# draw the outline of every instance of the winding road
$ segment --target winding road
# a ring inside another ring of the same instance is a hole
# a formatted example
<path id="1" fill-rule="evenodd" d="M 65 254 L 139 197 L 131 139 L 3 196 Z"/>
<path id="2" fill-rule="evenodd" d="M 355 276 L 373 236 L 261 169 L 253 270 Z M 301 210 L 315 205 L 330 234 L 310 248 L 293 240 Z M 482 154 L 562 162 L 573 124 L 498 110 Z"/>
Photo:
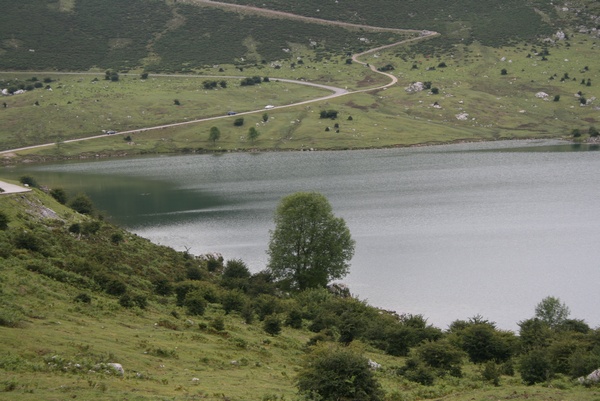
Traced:
<path id="1" fill-rule="evenodd" d="M 378 27 L 334 21 L 302 16 L 289 13 L 255 7 L 218 2 L 209 0 L 185 0 L 181 2 L 200 4 L 232 10 L 240 10 L 277 18 L 301 20 L 306 22 L 340 26 L 350 29 L 362 29 L 374 31 L 380 31 L 399 33 L 418 33 L 419 36 L 371 49 L 352 56 L 353 62 L 367 66 L 374 72 L 385 76 L 390 79 L 389 83 L 381 86 L 352 91 L 332 86 L 304 81 L 272 77 L 276 81 L 315 87 L 331 91 L 332 93 L 326 96 L 286 105 L 274 106 L 270 110 L 281 109 L 318 102 L 351 94 L 367 92 L 385 89 L 396 84 L 399 80 L 393 75 L 380 71 L 374 66 L 359 60 L 360 57 L 386 49 L 408 43 L 431 38 L 440 35 L 436 32 L 425 30 L 412 30 Z M 197 123 L 232 117 L 228 115 L 221 115 L 175 123 L 123 131 L 119 131 L 117 135 L 127 135 Z M 243 76 L 221 76 L 170 74 L 153 74 L 153 76 L 176 77 L 188 77 L 243 79 Z M 8 155 L 22 151 L 57 145 L 55 142 L 0 151 L 0 155 Z M 105 138 L 106 134 L 61 141 L 63 143 L 70 143 L 101 138 Z M 84 75 L 97 75 L 97 73 L 89 73 L 83 72 L 75 73 L 39 72 L 39 73 L 71 75 L 75 74 Z M 264 108 L 250 111 L 236 113 L 236 116 L 264 112 Z M 126 76 L 139 74 L 121 74 Z"/>

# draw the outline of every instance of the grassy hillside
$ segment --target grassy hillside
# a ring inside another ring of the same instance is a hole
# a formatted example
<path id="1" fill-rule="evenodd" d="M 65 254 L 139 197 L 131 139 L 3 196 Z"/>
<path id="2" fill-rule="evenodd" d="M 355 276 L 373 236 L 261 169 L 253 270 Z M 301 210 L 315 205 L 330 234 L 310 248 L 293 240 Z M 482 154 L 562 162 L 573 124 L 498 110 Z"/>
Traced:
<path id="1" fill-rule="evenodd" d="M 450 2 L 443 0 L 421 1 L 408 1 L 378 0 L 366 2 L 358 0 L 352 0 L 340 2 L 323 2 L 312 0 L 300 2 L 292 2 L 284 0 L 228 0 L 224 2 L 274 9 L 314 17 L 385 27 L 411 29 L 428 29 L 438 31 L 445 37 L 452 37 L 460 32 L 461 40 L 467 43 L 478 41 L 485 45 L 494 46 L 502 45 L 512 41 L 529 40 L 551 32 L 558 19 L 557 9 L 549 0 L 536 0 L 530 1 L 514 0 L 498 2 L 493 0 L 477 1 L 456 1 Z"/>
<path id="2" fill-rule="evenodd" d="M 49 73 L 9 73 L 0 75 L 0 86 L 11 92 L 25 88 L 25 94 L 1 97 L 0 150 L 45 143 L 57 145 L 26 153 L 29 160 L 168 152 L 195 152 L 241 150 L 346 149 L 516 138 L 558 137 L 579 140 L 596 140 L 599 58 L 596 38 L 598 2 L 580 0 L 558 5 L 542 0 L 523 2 L 433 2 L 348 2 L 319 4 L 315 2 L 236 2 L 311 16 L 388 27 L 436 29 L 443 35 L 363 56 L 363 60 L 398 77 L 400 83 L 386 91 L 353 94 L 325 102 L 272 111 L 265 123 L 260 112 L 247 116 L 244 126 L 233 127 L 232 118 L 76 143 L 63 141 L 99 134 L 104 130 L 123 131 L 224 115 L 228 111 L 260 110 L 265 104 L 284 105 L 325 95 L 323 90 L 276 82 L 250 87 L 240 87 L 242 77 L 294 78 L 358 91 L 383 85 L 390 80 L 348 60 L 349 54 L 414 36 L 407 34 L 350 29 L 217 6 L 198 1 L 135 1 L 122 8 L 111 1 L 29 1 L 8 4 L 0 19 L 0 68 L 22 70 L 101 70 L 95 75 L 60 75 Z M 228 88 L 204 89 L 202 82 L 222 75 Z M 404 88 L 416 81 L 431 84 L 429 90 L 410 94 Z M 320 111 L 330 109 L 339 111 L 336 122 L 318 118 Z M 259 140 L 251 142 L 246 138 L 250 123 L 259 129 Z M 121 73 L 119 81 L 103 80 L 106 67 Z M 212 125 L 221 130 L 220 140 L 214 143 L 207 138 Z M 16 22 L 27 18 L 46 23 L 28 28 Z M 188 77 L 159 77 L 158 72 L 186 72 Z M 150 71 L 150 79 L 140 79 L 141 68 Z M 562 40 L 553 35 L 560 30 L 566 35 Z M 1 158 L 5 165 L 19 160 Z M 138 73 L 123 74 L 136 67 Z M 547 98 L 535 97 L 543 91 Z"/>
<path id="3" fill-rule="evenodd" d="M 264 64 L 292 58 L 291 48 L 301 47 L 314 49 L 317 59 L 357 51 L 363 48 L 365 39 L 375 45 L 401 40 L 402 34 L 356 31 L 319 24 L 268 18 L 251 14 L 247 15 L 212 7 L 203 7 L 162 0 L 137 0 L 124 3 L 118 0 L 88 0 L 66 1 L 27 0 L 20 2 L 5 2 L 0 21 L 0 70 L 52 70 L 85 71 L 96 68 L 125 70 L 142 67 L 153 72 L 187 72 L 221 63 L 244 65 Z M 27 25 L 24 21 L 36 22 Z"/>
<path id="4" fill-rule="evenodd" d="M 265 272 L 249 275 L 242 261 L 223 261 L 216 257 L 196 257 L 153 244 L 99 219 L 95 213 L 83 215 L 56 201 L 66 199 L 35 188 L 31 193 L 0 195 L 0 211 L 7 224 L 0 229 L 0 343 L 0 399 L 45 400 L 73 398 L 83 399 L 178 400 L 300 400 L 294 381 L 316 350 L 330 350 L 336 343 L 382 365 L 374 374 L 384 393 L 385 401 L 451 398 L 455 400 L 490 399 L 540 400 L 557 399 L 597 400 L 600 396 L 597 386 L 582 386 L 572 379 L 600 363 L 600 331 L 590 329 L 583 321 L 569 320 L 557 328 L 540 323 L 536 339 L 531 328 L 520 336 L 499 330 L 481 316 L 465 321 L 457 321 L 446 331 L 428 325 L 422 316 L 401 316 L 376 308 L 354 298 L 318 289 L 290 295 L 281 291 Z M 523 385 L 523 360 L 543 350 L 544 378 L 534 385 Z M 429 348 L 438 355 L 452 356 L 451 368 L 427 357 Z M 267 331 L 267 322 L 279 321 L 281 332 Z M 123 365 L 123 375 L 110 367 L 110 362 Z M 68 193 L 67 205 L 79 197 Z"/>

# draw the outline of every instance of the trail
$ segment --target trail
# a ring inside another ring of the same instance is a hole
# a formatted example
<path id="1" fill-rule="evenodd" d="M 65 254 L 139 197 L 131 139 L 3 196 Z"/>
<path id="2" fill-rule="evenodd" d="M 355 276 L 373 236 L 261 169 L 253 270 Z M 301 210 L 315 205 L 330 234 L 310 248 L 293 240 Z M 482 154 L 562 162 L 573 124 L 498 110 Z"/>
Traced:
<path id="1" fill-rule="evenodd" d="M 275 110 L 309 104 L 356 93 L 361 93 L 386 89 L 396 84 L 399 80 L 394 75 L 380 71 L 373 65 L 359 60 L 360 57 L 389 48 L 417 41 L 428 39 L 440 35 L 436 32 L 427 30 L 413 30 L 379 27 L 327 20 L 249 6 L 232 4 L 208 0 L 182 0 L 181 3 L 199 4 L 231 10 L 237 10 L 264 15 L 274 18 L 292 19 L 306 22 L 339 26 L 350 29 L 361 29 L 377 31 L 400 33 L 418 33 L 419 36 L 371 49 L 352 56 L 353 62 L 367 66 L 374 72 L 385 76 L 390 79 L 389 83 L 376 87 L 352 91 L 332 86 L 304 81 L 272 77 L 271 79 L 294 84 L 311 86 L 332 91 L 330 95 L 291 104 L 275 106 L 269 110 Z M 232 117 L 228 115 L 222 115 L 174 123 L 123 131 L 119 131 L 116 135 L 125 135 L 134 134 L 186 125 Z M 188 77 L 244 79 L 244 76 L 221 76 L 178 74 L 153 74 L 153 76 L 170 77 Z M 48 143 L 0 151 L 0 155 L 10 155 L 18 152 L 56 145 L 56 142 Z M 35 72 L 39 74 L 90 75 L 97 75 L 97 73 L 77 72 Z M 70 143 L 107 137 L 106 134 L 62 141 L 62 143 Z M 236 116 L 265 112 L 263 108 L 249 111 L 237 113 Z M 138 74 L 121 74 L 125 76 Z"/>

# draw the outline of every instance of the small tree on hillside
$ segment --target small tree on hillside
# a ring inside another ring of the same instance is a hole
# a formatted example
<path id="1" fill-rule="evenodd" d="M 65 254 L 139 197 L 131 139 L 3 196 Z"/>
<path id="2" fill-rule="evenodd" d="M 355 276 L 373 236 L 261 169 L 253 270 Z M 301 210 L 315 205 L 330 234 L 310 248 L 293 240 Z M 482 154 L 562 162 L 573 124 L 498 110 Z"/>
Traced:
<path id="1" fill-rule="evenodd" d="M 325 287 L 330 280 L 343 278 L 349 271 L 349 262 L 354 253 L 354 242 L 344 220 L 333 215 L 331 206 L 328 201 L 323 195 L 313 192 L 299 192 L 283 198 L 277 208 L 275 215 L 275 229 L 271 233 L 268 253 L 270 257 L 268 268 L 275 278 L 288 281 L 291 287 L 301 290 L 309 288 Z"/>
<path id="2" fill-rule="evenodd" d="M 216 141 L 220 139 L 220 131 L 218 127 L 213 126 L 213 127 L 210 128 L 209 139 L 209 140 L 213 142 L 213 146 L 216 142 Z"/>
<path id="3" fill-rule="evenodd" d="M 251 143 L 254 144 L 255 140 L 259 137 L 260 133 L 258 131 L 255 127 L 250 127 L 248 132 L 247 136 Z"/>

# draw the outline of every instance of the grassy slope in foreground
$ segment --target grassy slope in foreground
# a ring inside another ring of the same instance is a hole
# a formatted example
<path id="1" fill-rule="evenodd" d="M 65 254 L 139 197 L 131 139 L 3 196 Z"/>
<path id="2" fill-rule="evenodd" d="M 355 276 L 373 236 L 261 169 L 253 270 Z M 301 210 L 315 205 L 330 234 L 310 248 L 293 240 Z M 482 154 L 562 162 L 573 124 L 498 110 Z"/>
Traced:
<path id="1" fill-rule="evenodd" d="M 150 302 L 145 309 L 120 307 L 117 297 L 70 282 L 63 276 L 59 280 L 34 272 L 30 266 L 43 265 L 47 259 L 54 263 L 79 263 L 77 255 L 81 248 L 89 248 L 98 259 L 107 251 L 112 257 L 114 277 L 127 276 L 130 285 L 141 291 L 150 276 L 162 270 L 178 276 L 185 265 L 185 255 L 121 231 L 126 240 L 118 245 L 111 244 L 109 238 L 118 228 L 104 223 L 92 240 L 81 237 L 73 249 L 74 236 L 67 238 L 51 233 L 75 222 L 84 224 L 90 220 L 57 203 L 53 199 L 36 189 L 32 193 L 0 196 L 0 207 L 10 218 L 9 231 L 0 231 L 0 235 L 18 232 L 26 228 L 49 233 L 42 236 L 46 255 L 21 249 L 10 251 L 2 247 L 0 258 L 0 344 L 0 400 L 76 399 L 181 400 L 293 400 L 297 399 L 294 380 L 306 351 L 305 344 L 314 334 L 305 329 L 296 330 L 285 327 L 280 335 L 270 336 L 265 333 L 260 322 L 245 324 L 237 311 L 225 316 L 219 304 L 210 304 L 204 316 L 188 316 L 184 308 L 176 306 L 174 296 L 164 297 L 145 292 Z M 502 376 L 500 388 L 480 380 L 481 369 L 467 363 L 464 367 L 464 378 L 440 378 L 434 386 L 423 386 L 396 376 L 396 369 L 404 364 L 404 359 L 387 355 L 355 340 L 352 346 L 384 367 L 375 374 L 386 393 L 386 400 L 438 399 L 445 396 L 457 401 L 497 399 L 527 400 L 574 399 L 585 401 L 597 400 L 600 394 L 595 388 L 588 389 L 564 378 L 553 380 L 549 385 L 523 386 L 518 376 Z M 121 363 L 126 371 L 123 378 L 97 365 L 111 362 Z M 217 316 L 224 319 L 224 331 L 217 331 L 210 327 Z M 91 294 L 90 304 L 72 301 L 81 292 Z"/>

